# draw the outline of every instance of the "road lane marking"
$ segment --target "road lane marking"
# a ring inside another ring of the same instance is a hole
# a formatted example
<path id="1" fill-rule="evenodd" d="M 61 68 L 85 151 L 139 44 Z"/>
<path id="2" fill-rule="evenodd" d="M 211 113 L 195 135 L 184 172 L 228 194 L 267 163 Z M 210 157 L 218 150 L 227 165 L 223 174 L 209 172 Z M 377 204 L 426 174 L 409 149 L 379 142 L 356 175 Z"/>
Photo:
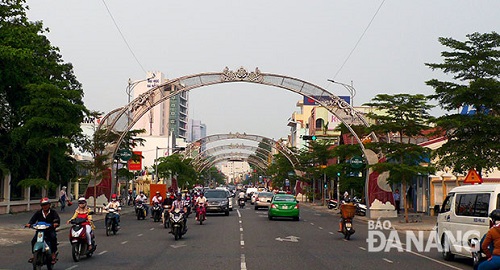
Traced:
<path id="1" fill-rule="evenodd" d="M 74 265 L 70 267 L 65 269 L 66 270 L 70 270 L 78 267 L 78 265 Z"/>
<path id="2" fill-rule="evenodd" d="M 240 226 L 240 232 L 244 231 L 243 230 L 242 226 L 241 228 Z"/>
<path id="3" fill-rule="evenodd" d="M 389 263 L 393 263 L 394 262 L 385 258 L 383 258 L 383 260 Z"/>
<path id="4" fill-rule="evenodd" d="M 241 270 L 244 270 L 248 269 L 246 267 L 245 255 L 243 254 L 241 254 L 241 262 L 240 266 Z"/>
<path id="5" fill-rule="evenodd" d="M 367 249 L 363 247 L 359 247 L 359 249 L 367 251 L 365 250 Z"/>
<path id="6" fill-rule="evenodd" d="M 427 259 L 432 261 L 454 269 L 462 270 L 462 268 L 459 268 L 454 266 L 440 261 L 426 256 L 420 254 L 407 249 L 406 251 L 417 256 Z"/>
<path id="7" fill-rule="evenodd" d="M 128 241 L 125 241 L 121 242 L 121 244 L 125 244 L 129 242 Z"/>
<path id="8" fill-rule="evenodd" d="M 240 225 L 242 222 L 240 219 L 239 221 Z"/>
<path id="9" fill-rule="evenodd" d="M 241 218 L 241 214 L 239 210 L 237 210 L 238 217 Z"/>
<path id="10" fill-rule="evenodd" d="M 244 246 L 244 241 L 240 241 L 240 245 L 243 246 Z"/>
<path id="11" fill-rule="evenodd" d="M 334 233 L 333 232 L 329 232 L 329 234 L 333 235 Z"/>
<path id="12" fill-rule="evenodd" d="M 323 230 L 323 227 L 317 227 L 321 230 Z"/>
<path id="13" fill-rule="evenodd" d="M 97 254 L 100 255 L 107 253 L 106 249 L 105 251 L 103 251 Z"/>
<path id="14" fill-rule="evenodd" d="M 144 235 L 143 234 L 139 234 L 136 236 L 140 237 Z"/>
<path id="15" fill-rule="evenodd" d="M 156 228 L 150 228 L 150 231 L 152 231 Z"/>
<path id="16" fill-rule="evenodd" d="M 314 226 L 314 223 L 311 223 L 309 224 Z"/>

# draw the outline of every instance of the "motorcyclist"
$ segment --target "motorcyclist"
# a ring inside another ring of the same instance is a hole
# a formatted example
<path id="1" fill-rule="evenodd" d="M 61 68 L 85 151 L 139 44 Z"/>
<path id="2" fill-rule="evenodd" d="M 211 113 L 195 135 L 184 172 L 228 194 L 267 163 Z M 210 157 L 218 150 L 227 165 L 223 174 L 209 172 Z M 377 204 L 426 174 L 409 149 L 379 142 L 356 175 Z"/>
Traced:
<path id="1" fill-rule="evenodd" d="M 50 247 L 52 254 L 52 262 L 54 265 L 56 260 L 57 254 L 57 240 L 56 229 L 60 224 L 60 218 L 58 214 L 54 209 L 50 209 L 50 202 L 48 198 L 42 198 L 40 201 L 41 209 L 35 212 L 25 227 L 30 227 L 34 224 L 38 222 L 43 222 L 51 224 L 51 225 L 47 230 L 45 234 L 45 239 Z M 34 245 L 37 240 L 37 236 L 36 233 L 31 242 L 32 251 L 34 246 Z M 33 257 L 29 261 L 31 264 L 33 261 Z"/>
<path id="2" fill-rule="evenodd" d="M 339 228 L 338 232 L 342 232 L 343 226 L 342 226 L 344 219 L 343 215 L 342 214 L 343 205 L 355 205 L 351 201 L 347 194 L 347 197 L 345 193 L 344 196 L 344 198 L 341 205 L 340 206 L 340 211 L 341 217 L 339 221 Z M 345 192 L 347 193 L 347 191 Z"/>
<path id="3" fill-rule="evenodd" d="M 146 211 L 146 216 L 147 216 L 149 208 L 147 204 L 147 197 L 144 193 L 144 191 L 140 191 L 140 193 L 135 199 L 136 205 L 138 202 L 142 202 L 142 204 Z"/>
<path id="4" fill-rule="evenodd" d="M 205 196 L 204 198 L 204 193 L 202 192 L 196 200 L 195 204 L 196 208 L 196 220 L 199 220 L 199 215 L 197 210 L 199 206 L 207 207 L 207 200 Z"/>
<path id="5" fill-rule="evenodd" d="M 245 192 L 241 191 L 240 191 L 238 195 L 238 202 L 242 200 L 244 201 L 246 196 Z"/>
<path id="6" fill-rule="evenodd" d="M 500 209 L 494 209 L 490 214 L 490 218 L 492 219 L 493 225 L 489 230 L 486 235 L 482 244 L 481 243 L 481 248 L 485 255 L 487 260 L 479 264 L 477 270 L 495 269 L 499 269 L 500 267 Z M 491 244 L 493 244 L 493 251 L 490 250 Z"/>
<path id="7" fill-rule="evenodd" d="M 161 196 L 160 191 L 156 191 L 155 195 L 151 200 L 153 205 L 155 204 L 162 205 L 163 201 L 163 197 Z M 153 213 L 151 213 L 152 216 L 151 217 L 153 218 Z"/>
<path id="8" fill-rule="evenodd" d="M 170 211 L 171 212 L 175 211 L 177 209 L 184 213 L 187 213 L 187 209 L 185 203 L 182 199 L 182 194 L 177 192 L 176 199 L 172 204 Z M 187 231 L 187 219 L 184 215 L 184 232 Z"/>
<path id="9" fill-rule="evenodd" d="M 92 241 L 91 237 L 92 233 L 92 230 L 96 230 L 93 221 L 91 213 L 90 215 L 91 209 L 87 206 L 87 202 L 85 198 L 85 197 L 80 197 L 78 200 L 78 206 L 75 210 L 75 212 L 71 218 L 65 223 L 69 224 L 73 219 L 80 218 L 82 218 L 88 220 L 85 222 L 81 224 L 86 226 L 86 235 L 88 247 L 88 250 L 92 250 Z"/>
<path id="10" fill-rule="evenodd" d="M 120 224 L 119 226 L 120 220 L 120 215 L 119 213 L 121 210 L 120 202 L 117 200 L 117 196 L 116 194 L 112 194 L 111 197 L 111 201 L 105 206 L 105 210 L 111 209 L 115 209 L 116 219 L 118 229 L 120 228 Z M 106 225 L 107 223 L 107 219 L 106 221 Z"/>

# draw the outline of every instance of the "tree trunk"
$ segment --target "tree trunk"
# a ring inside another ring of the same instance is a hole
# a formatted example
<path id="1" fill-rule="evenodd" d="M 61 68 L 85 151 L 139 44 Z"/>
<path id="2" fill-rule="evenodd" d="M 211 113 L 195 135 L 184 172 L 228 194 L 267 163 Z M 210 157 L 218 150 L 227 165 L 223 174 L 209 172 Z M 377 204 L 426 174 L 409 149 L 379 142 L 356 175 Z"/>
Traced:
<path id="1" fill-rule="evenodd" d="M 48 153 L 47 164 L 46 179 L 48 182 L 50 178 L 50 174 L 51 160 L 51 152 L 49 149 Z"/>
<path id="2" fill-rule="evenodd" d="M 405 196 L 403 201 L 404 201 L 403 205 L 404 209 L 405 223 L 409 223 L 408 210 L 407 198 L 406 189 L 406 184 L 403 178 L 402 184 L 402 188 L 401 195 Z"/>

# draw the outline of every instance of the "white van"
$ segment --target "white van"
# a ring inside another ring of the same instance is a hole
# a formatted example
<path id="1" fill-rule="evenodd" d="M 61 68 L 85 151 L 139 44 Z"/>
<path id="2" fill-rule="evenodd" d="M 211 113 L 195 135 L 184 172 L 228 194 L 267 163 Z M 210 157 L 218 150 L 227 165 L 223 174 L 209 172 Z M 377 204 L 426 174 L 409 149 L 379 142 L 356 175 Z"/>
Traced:
<path id="1" fill-rule="evenodd" d="M 442 249 L 442 255 L 445 260 L 452 260 L 456 254 L 467 257 L 472 257 L 472 252 L 479 248 L 479 241 L 487 232 L 491 226 L 491 222 L 488 216 L 494 210 L 500 207 L 500 184 L 482 184 L 478 185 L 467 185 L 453 188 L 448 194 L 444 201 L 437 219 L 437 239 L 441 241 Z"/>

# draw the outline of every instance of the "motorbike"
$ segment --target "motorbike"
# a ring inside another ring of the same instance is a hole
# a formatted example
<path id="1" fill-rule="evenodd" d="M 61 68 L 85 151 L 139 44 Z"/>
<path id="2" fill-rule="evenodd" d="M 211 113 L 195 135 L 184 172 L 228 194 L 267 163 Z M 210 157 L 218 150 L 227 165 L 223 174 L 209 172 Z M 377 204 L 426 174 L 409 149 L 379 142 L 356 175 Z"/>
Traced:
<path id="1" fill-rule="evenodd" d="M 355 204 L 356 208 L 356 215 L 365 216 L 366 216 L 367 205 L 361 203 L 361 199 L 354 197 L 353 200 Z"/>
<path id="2" fill-rule="evenodd" d="M 30 227 L 36 230 L 36 241 L 33 247 L 33 262 L 32 260 L 33 269 L 42 269 L 42 265 L 46 265 L 49 270 L 53 269 L 52 258 L 52 252 L 49 245 L 45 240 L 45 236 L 46 230 L 50 228 L 51 225 L 49 223 L 41 222 L 37 222 Z M 57 252 L 56 255 L 57 257 Z"/>
<path id="3" fill-rule="evenodd" d="M 156 222 L 160 221 L 162 213 L 162 209 L 160 204 L 156 202 L 155 202 L 152 208 L 151 209 L 152 214 L 153 218 L 153 221 Z"/>
<path id="4" fill-rule="evenodd" d="M 184 235 L 186 231 L 184 227 L 185 226 L 184 219 L 184 213 L 178 209 L 175 209 L 174 211 L 170 213 L 170 219 L 169 217 L 170 222 L 171 232 L 174 236 L 175 241 L 176 240 L 180 239 Z"/>
<path id="5" fill-rule="evenodd" d="M 93 232 L 91 232 L 91 239 L 92 249 L 89 250 L 88 247 L 86 231 L 86 226 L 82 224 L 88 220 L 84 218 L 76 218 L 71 221 L 72 226 L 69 233 L 69 239 L 71 244 L 72 250 L 72 257 L 75 262 L 79 262 L 82 256 L 86 256 L 88 259 L 92 256 L 96 249 L 95 237 Z"/>
<path id="6" fill-rule="evenodd" d="M 245 206 L 245 199 L 244 198 L 240 198 L 239 200 L 238 198 L 238 204 L 240 208 L 244 208 Z"/>
<path id="7" fill-rule="evenodd" d="M 196 210 L 197 212 L 197 221 L 199 221 L 199 224 L 202 225 L 203 225 L 203 221 L 207 220 L 206 219 L 206 209 L 204 205 L 198 205 Z"/>
<path id="8" fill-rule="evenodd" d="M 171 205 L 164 205 L 163 207 L 164 209 L 162 213 L 162 223 L 165 229 L 170 227 L 169 218 L 169 210 L 171 209 Z"/>
<path id="9" fill-rule="evenodd" d="M 136 203 L 135 210 L 137 218 L 137 220 L 143 219 L 143 220 L 145 219 L 147 215 L 146 208 L 144 206 L 142 201 L 139 201 Z"/>
<path id="10" fill-rule="evenodd" d="M 344 234 L 344 239 L 349 240 L 351 235 L 355 233 L 355 231 L 352 224 L 352 219 L 354 218 L 356 210 L 356 206 L 351 204 L 343 204 L 342 206 L 341 204 L 342 226 L 342 234 Z"/>
<path id="11" fill-rule="evenodd" d="M 117 210 L 113 208 L 109 208 L 111 209 L 107 209 L 107 213 L 105 218 L 105 222 L 106 234 L 108 236 L 112 234 L 116 235 L 117 231 L 119 230 L 118 217 L 118 213 L 116 212 Z"/>
<path id="12" fill-rule="evenodd" d="M 330 199 L 329 198 L 328 203 L 327 205 L 328 209 L 336 209 L 338 206 L 338 201 L 334 199 Z"/>

